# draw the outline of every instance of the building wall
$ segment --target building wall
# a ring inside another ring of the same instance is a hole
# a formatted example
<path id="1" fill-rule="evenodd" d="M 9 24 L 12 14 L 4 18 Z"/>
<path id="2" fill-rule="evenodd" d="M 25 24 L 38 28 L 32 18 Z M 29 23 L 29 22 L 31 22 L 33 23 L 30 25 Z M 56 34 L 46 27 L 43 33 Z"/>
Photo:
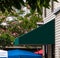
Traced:
<path id="1" fill-rule="evenodd" d="M 51 0 L 50 3 L 50 8 L 48 9 L 47 7 L 46 11 L 44 7 L 43 10 L 43 17 L 44 23 L 46 23 L 54 19 L 55 17 L 54 13 L 53 13 L 55 10 L 56 9 L 59 7 L 60 7 L 60 0 L 57 1 L 59 2 L 53 2 L 53 6 L 52 5 L 52 1 L 51 3 L 52 0 Z M 53 11 L 52 8 L 52 7 L 53 7 Z M 46 15 L 45 16 L 45 14 L 46 14 Z"/>
<path id="2" fill-rule="evenodd" d="M 55 58 L 60 58 L 60 12 L 56 15 L 55 22 Z"/>
<path id="3" fill-rule="evenodd" d="M 51 11 L 51 6 L 50 9 L 46 9 L 46 12 L 45 12 L 43 8 L 43 13 L 44 11 L 43 15 L 44 23 L 46 23 L 54 19 L 55 17 L 55 58 L 60 58 L 60 13 L 59 11 L 57 15 L 53 15 L 55 14 L 53 13 L 54 12 L 56 8 L 57 10 L 59 6 L 60 8 L 60 0 L 57 1 L 59 2 L 54 2 L 53 8 L 54 8 L 53 12 Z M 46 15 L 46 16 L 45 18 L 44 13 L 46 13 Z M 50 4 L 51 4 L 51 3 L 50 2 Z"/>
<path id="4" fill-rule="evenodd" d="M 56 0 L 59 2 L 54 2 L 54 9 L 58 9 L 56 8 L 60 7 L 60 0 Z"/>

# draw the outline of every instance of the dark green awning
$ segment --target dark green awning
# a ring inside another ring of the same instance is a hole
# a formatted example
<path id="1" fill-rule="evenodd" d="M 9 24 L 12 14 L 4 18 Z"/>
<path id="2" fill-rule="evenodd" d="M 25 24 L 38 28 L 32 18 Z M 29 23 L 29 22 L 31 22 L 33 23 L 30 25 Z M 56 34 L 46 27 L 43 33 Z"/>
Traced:
<path id="1" fill-rule="evenodd" d="M 39 27 L 36 29 L 35 29 L 32 31 L 28 33 L 23 35 L 16 38 L 14 42 L 14 45 L 27 44 L 54 44 L 55 42 L 55 20 L 53 20 L 49 22 L 40 27 Z"/>

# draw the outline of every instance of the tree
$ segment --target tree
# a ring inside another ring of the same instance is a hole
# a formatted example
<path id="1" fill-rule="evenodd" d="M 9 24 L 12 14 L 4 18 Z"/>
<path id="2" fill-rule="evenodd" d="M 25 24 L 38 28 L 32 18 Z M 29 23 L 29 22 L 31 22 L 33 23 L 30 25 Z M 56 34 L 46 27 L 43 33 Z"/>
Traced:
<path id="1" fill-rule="evenodd" d="M 21 9 L 21 6 L 24 5 L 24 7 L 26 3 L 27 4 L 31 7 L 31 12 L 34 12 L 37 8 L 37 12 L 41 14 L 42 14 L 42 9 L 41 11 L 42 7 L 49 8 L 49 4 L 50 0 L 26 0 L 26 2 L 25 4 L 23 0 L 0 0 L 0 11 L 1 11 L 5 12 L 3 11 L 7 10 L 11 12 L 13 6 L 14 7 L 18 9 Z M 54 0 L 52 1 L 56 1 L 58 0 Z"/>

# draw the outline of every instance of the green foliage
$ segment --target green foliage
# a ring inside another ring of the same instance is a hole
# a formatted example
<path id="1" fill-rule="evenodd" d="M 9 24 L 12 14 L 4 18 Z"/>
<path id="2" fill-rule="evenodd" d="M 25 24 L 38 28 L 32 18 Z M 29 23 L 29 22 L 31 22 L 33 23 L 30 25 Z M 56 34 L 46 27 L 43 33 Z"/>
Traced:
<path id="1" fill-rule="evenodd" d="M 34 13 L 37 8 L 37 12 L 42 15 L 42 7 L 49 8 L 49 4 L 50 0 L 27 0 L 27 2 L 30 6 L 31 8 L 31 12 Z M 52 1 L 56 1 L 58 0 L 54 0 Z"/>
<path id="2" fill-rule="evenodd" d="M 3 47 L 7 45 L 10 46 L 12 41 L 13 42 L 16 37 L 20 36 L 34 29 L 37 28 L 37 24 L 36 23 L 37 21 L 42 21 L 42 18 L 39 16 L 39 14 L 37 15 L 34 13 L 34 14 L 30 13 L 26 15 L 24 17 L 18 16 L 23 13 L 23 11 L 22 12 L 21 11 L 19 13 L 16 13 L 15 11 L 13 11 L 10 13 L 8 11 L 5 11 L 5 13 L 0 13 L 1 16 L 2 18 L 0 19 L 0 24 L 3 22 L 7 22 L 8 26 L 3 26 L 3 25 L 0 25 L 0 33 L 1 35 L 0 35 L 0 46 L 3 46 Z M 17 20 L 13 20 L 13 21 L 6 21 L 6 18 L 10 16 L 11 17 L 12 16 L 12 17 L 16 17 Z M 2 42 L 2 41 L 4 41 Z M 5 42 L 3 43 L 3 42 Z"/>
<path id="3" fill-rule="evenodd" d="M 24 17 L 23 21 L 20 25 L 23 30 L 28 32 L 32 30 L 33 29 L 37 28 L 37 26 L 36 22 L 41 21 L 42 21 L 42 18 L 39 17 L 34 14 L 30 16 L 28 15 L 30 17 Z"/>
<path id="4" fill-rule="evenodd" d="M 21 5 L 24 5 L 24 7 L 26 3 L 27 4 L 29 4 L 29 5 L 31 8 L 31 12 L 34 13 L 37 8 L 37 12 L 42 15 L 42 7 L 49 8 L 49 4 L 50 0 L 26 0 L 26 2 L 25 4 L 24 1 L 22 0 L 0 0 L 0 11 L 5 12 L 7 10 L 9 12 L 11 12 L 13 6 L 14 7 L 18 9 L 21 9 Z M 56 1 L 58 0 L 54 0 L 52 1 Z"/>
<path id="5" fill-rule="evenodd" d="M 12 6 L 17 7 L 15 8 L 20 9 L 22 4 L 24 5 L 24 4 L 23 0 L 0 0 L 0 10 L 4 11 L 3 12 L 7 9 L 9 11 L 13 10 L 12 9 Z"/>
<path id="6" fill-rule="evenodd" d="M 22 34 L 23 33 L 21 27 L 20 28 L 20 24 L 17 20 L 17 22 L 10 22 L 8 27 L 9 33 L 10 31 L 12 36 L 16 37 Z"/>
<path id="7" fill-rule="evenodd" d="M 0 46 L 5 47 L 6 46 L 10 46 L 12 41 L 13 41 L 14 37 L 11 36 L 7 33 L 2 33 L 0 36 Z"/>

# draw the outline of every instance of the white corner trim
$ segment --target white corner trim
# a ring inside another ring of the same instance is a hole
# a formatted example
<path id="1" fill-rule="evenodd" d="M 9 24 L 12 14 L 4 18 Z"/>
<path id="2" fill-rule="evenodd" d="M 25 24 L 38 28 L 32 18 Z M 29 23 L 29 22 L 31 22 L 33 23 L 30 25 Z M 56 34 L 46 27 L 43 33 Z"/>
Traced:
<path id="1" fill-rule="evenodd" d="M 59 10 L 60 12 L 60 7 L 57 7 L 54 11 L 53 13 L 56 14 Z"/>
<path id="2" fill-rule="evenodd" d="M 37 22 L 37 25 L 43 25 L 45 23 L 43 22 Z"/>

